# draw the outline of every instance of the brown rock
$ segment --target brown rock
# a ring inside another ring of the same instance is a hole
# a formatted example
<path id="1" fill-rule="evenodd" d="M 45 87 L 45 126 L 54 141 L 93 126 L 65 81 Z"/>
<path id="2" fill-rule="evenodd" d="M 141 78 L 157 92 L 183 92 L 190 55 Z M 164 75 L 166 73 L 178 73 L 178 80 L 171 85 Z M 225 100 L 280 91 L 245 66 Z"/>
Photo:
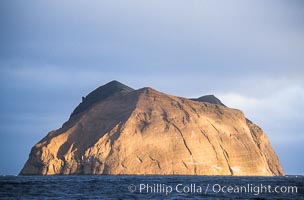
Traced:
<path id="1" fill-rule="evenodd" d="M 59 129 L 50 133 L 32 148 L 29 158 L 22 170 L 20 175 L 91 174 L 143 174 L 226 175 L 261 175 L 265 176 L 278 175 L 284 175 L 283 169 L 263 130 L 245 118 L 241 111 L 216 104 L 167 95 L 150 88 L 135 90 L 130 88 L 121 90 L 116 88 L 116 91 L 73 113 L 68 121 Z"/>

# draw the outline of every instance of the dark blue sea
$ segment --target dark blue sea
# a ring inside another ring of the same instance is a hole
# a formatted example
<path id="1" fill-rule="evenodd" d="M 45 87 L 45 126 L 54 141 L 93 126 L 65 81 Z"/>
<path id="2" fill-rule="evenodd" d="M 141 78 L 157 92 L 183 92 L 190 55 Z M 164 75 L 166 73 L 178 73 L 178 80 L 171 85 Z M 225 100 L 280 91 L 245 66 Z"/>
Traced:
<path id="1" fill-rule="evenodd" d="M 304 176 L 269 177 L 234 177 L 212 176 L 111 176 L 103 175 L 101 176 L 0 176 L 0 199 L 285 199 L 304 199 Z"/>

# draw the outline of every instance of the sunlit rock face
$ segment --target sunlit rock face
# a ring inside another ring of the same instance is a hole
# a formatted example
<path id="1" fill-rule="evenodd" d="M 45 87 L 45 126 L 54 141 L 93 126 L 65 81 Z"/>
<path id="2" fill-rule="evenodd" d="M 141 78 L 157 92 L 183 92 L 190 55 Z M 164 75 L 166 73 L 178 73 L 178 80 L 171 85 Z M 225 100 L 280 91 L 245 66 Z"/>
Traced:
<path id="1" fill-rule="evenodd" d="M 52 175 L 61 174 L 65 175 L 80 174 L 133 174 L 142 175 L 146 174 L 169 175 L 218 175 L 253 176 L 260 175 L 265 176 L 284 175 L 281 165 L 265 134 L 260 127 L 245 118 L 244 114 L 240 111 L 226 107 L 222 102 L 212 95 L 195 99 L 189 99 L 168 95 L 157 91 L 151 88 L 145 88 L 134 90 L 116 81 L 112 81 L 89 94 L 73 112 L 70 118 L 60 129 L 52 131 L 33 147 L 28 159 L 20 173 L 22 175 Z"/>

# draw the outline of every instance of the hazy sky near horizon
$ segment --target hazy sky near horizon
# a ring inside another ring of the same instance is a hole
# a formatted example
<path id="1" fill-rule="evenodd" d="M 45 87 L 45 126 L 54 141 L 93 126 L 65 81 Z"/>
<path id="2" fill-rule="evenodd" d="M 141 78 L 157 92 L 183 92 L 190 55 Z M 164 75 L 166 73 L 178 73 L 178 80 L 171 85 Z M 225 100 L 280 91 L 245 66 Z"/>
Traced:
<path id="1" fill-rule="evenodd" d="M 51 130 L 58 129 L 85 95 L 97 87 L 115 79 L 136 89 L 146 86 L 177 96 L 196 97 L 208 94 L 214 94 L 221 99 L 223 103 L 231 107 L 241 109 L 247 117 L 258 124 L 264 129 L 279 157 L 286 174 L 304 174 L 304 160 L 302 155 L 304 140 L 303 126 L 304 114 L 304 3 L 300 0 L 250 0 L 246 1 L 240 0 L 170 0 L 166 1 L 114 0 L 109 1 L 95 0 L 86 1 L 74 0 L 27 1 L 8 0 L 0 2 L 0 90 L 1 94 L 0 107 L 0 174 L 18 174 L 28 157 L 31 147 L 41 139 Z"/>

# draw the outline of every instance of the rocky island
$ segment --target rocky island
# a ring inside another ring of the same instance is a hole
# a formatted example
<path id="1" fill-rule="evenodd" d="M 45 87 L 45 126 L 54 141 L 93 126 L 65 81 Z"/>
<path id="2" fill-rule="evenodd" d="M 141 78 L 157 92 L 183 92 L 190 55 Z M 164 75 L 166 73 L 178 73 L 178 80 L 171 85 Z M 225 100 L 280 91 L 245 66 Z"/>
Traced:
<path id="1" fill-rule="evenodd" d="M 69 175 L 100 174 L 175 175 L 219 175 L 250 176 L 265 176 L 284 175 L 281 165 L 266 135 L 261 128 L 246 118 L 240 110 L 229 108 L 213 95 L 204 96 L 196 99 L 190 99 L 168 95 L 157 91 L 151 88 L 144 88 L 135 90 L 117 81 L 113 81 L 96 89 L 85 97 L 72 113 L 69 119 L 61 128 L 50 132 L 32 148 L 28 159 L 19 175 Z"/>

